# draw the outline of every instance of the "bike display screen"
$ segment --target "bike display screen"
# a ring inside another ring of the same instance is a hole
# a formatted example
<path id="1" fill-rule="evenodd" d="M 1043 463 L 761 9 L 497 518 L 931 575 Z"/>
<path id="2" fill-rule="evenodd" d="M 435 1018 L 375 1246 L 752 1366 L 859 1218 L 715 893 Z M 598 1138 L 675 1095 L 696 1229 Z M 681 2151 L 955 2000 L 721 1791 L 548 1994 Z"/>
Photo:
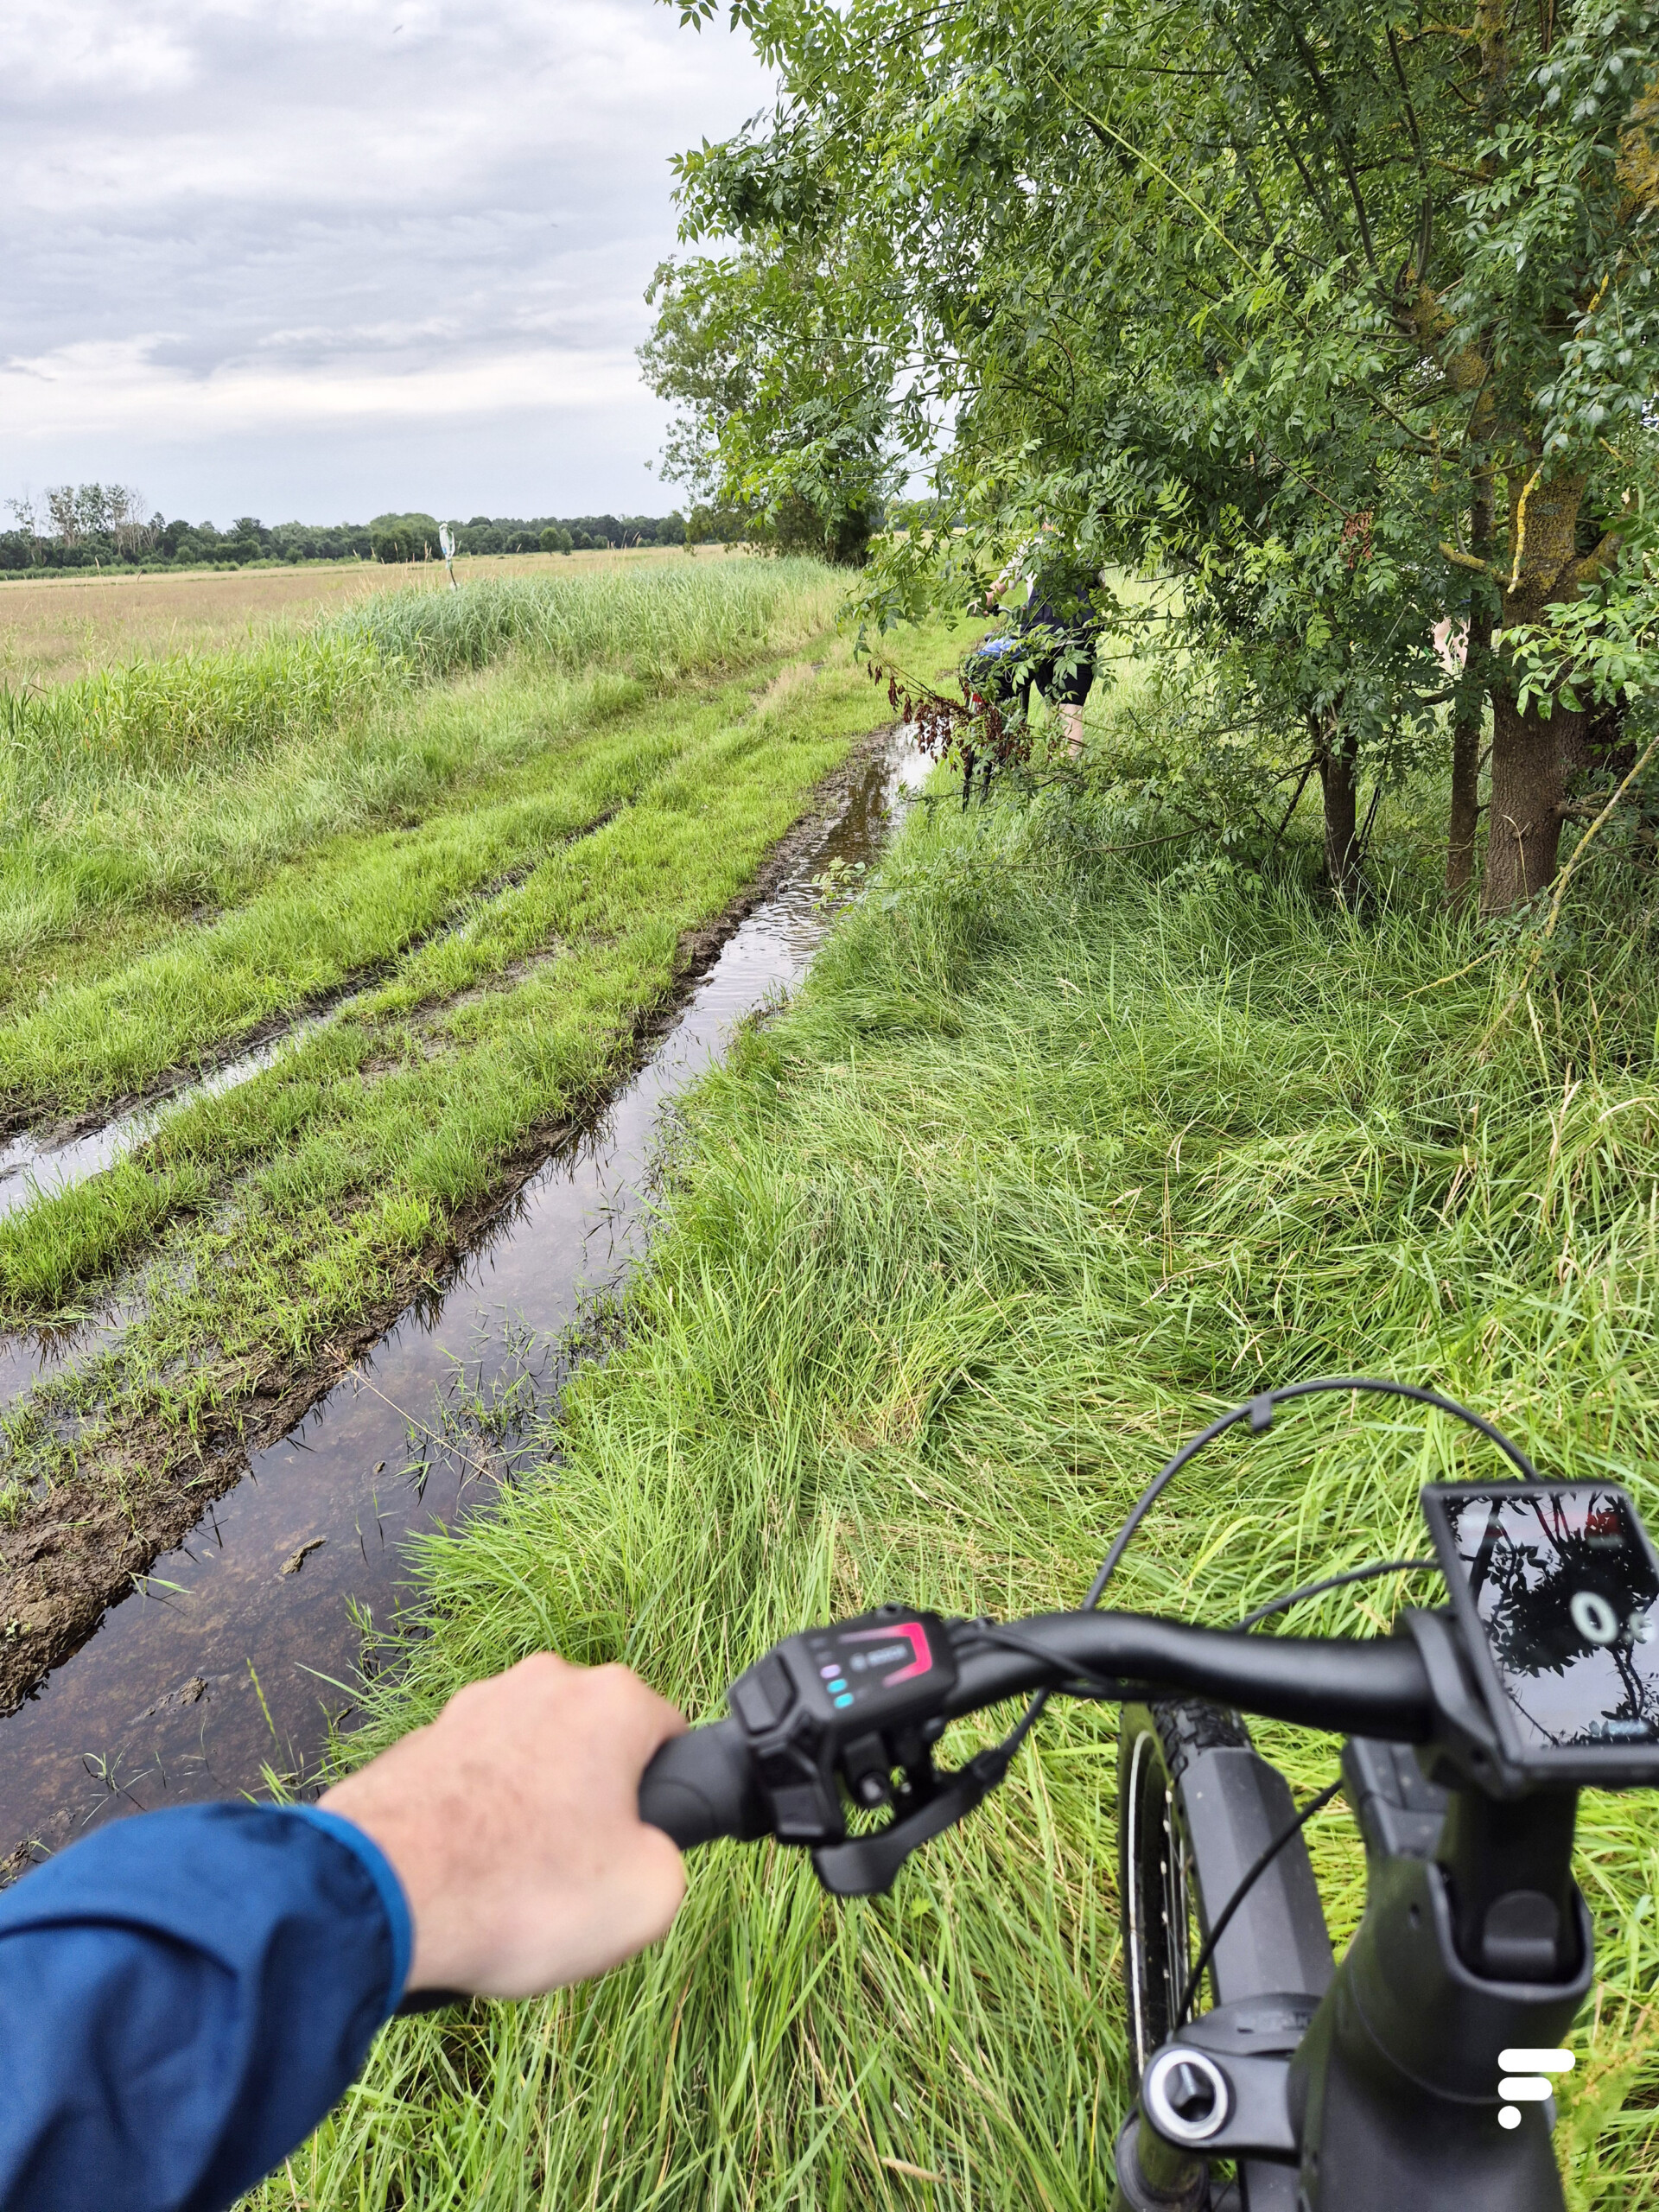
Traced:
<path id="1" fill-rule="evenodd" d="M 1489 1700 L 1511 1752 L 1524 1765 L 1552 1766 L 1568 1758 L 1592 1770 L 1632 1753 L 1644 1764 L 1659 1754 L 1659 1567 L 1630 1497 L 1615 1486 L 1528 1483 L 1430 1488 L 1422 1497 L 1454 1607 L 1472 1646 L 1490 1661 Z"/>
<path id="2" fill-rule="evenodd" d="M 944 1687 L 955 1678 L 938 1621 L 932 1615 L 913 1615 L 888 1623 L 873 1621 L 869 1617 L 806 1633 L 801 1639 L 832 1707 L 843 1712 L 912 1702 L 920 1684 L 938 1678 L 942 1659 L 948 1664 Z"/>

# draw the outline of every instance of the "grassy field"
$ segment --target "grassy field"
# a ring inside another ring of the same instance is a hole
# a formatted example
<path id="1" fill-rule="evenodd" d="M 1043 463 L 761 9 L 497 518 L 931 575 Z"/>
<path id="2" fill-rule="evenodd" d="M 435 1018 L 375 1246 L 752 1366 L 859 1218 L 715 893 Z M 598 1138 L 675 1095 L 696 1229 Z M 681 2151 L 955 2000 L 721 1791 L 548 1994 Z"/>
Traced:
<path id="1" fill-rule="evenodd" d="M 431 563 L 393 564 L 348 561 L 261 567 L 98 574 L 78 570 L 0 575 L 0 684 L 16 688 L 62 682 L 134 659 L 245 646 L 274 626 L 305 623 L 361 596 L 392 591 L 448 588 L 442 569 Z M 505 576 L 570 575 L 619 566 L 645 567 L 687 561 L 677 549 L 641 548 L 625 551 L 458 558 L 456 577 L 467 583 Z M 722 556 L 709 547 L 696 556 L 706 562 Z"/>
<path id="2" fill-rule="evenodd" d="M 174 1540 L 236 1470 L 247 1421 L 333 1376 L 339 1351 L 430 1282 L 473 1224 L 628 1065 L 643 1022 L 677 988 L 688 937 L 721 914 L 852 745 L 887 717 L 886 702 L 826 626 L 840 586 L 810 563 L 709 563 L 492 582 L 462 594 L 401 594 L 363 602 L 305 638 L 99 675 L 29 703 L 0 789 L 10 837 L 0 870 L 0 939 L 12 950 L 10 992 L 0 1003 L 0 1112 L 15 1125 L 75 1126 L 131 1097 L 153 1098 L 308 1014 L 327 1014 L 237 1088 L 176 1103 L 140 1147 L 86 1181 L 0 1218 L 0 1325 L 70 1320 L 121 1283 L 136 1319 L 118 1347 L 83 1370 L 41 1385 L 0 1421 L 0 1603 L 31 1629 L 5 1646 L 3 1693 L 75 1643 L 106 1589 L 70 1557 L 135 1532 L 149 1548 Z M 39 1579 L 30 1529 L 47 1522 L 76 1532 L 51 1553 L 54 1592 L 8 1591 L 10 1567 Z"/>
<path id="3" fill-rule="evenodd" d="M 1076 1603 L 1122 1512 L 1165 1454 L 1224 1403 L 1299 1375 L 1364 1370 L 1440 1384 L 1498 1419 L 1552 1471 L 1626 1481 L 1654 1516 L 1659 1222 L 1654 920 L 1641 910 L 1580 945 L 1479 1052 L 1513 974 L 1503 954 L 1483 964 L 1408 883 L 1363 919 L 1333 914 L 1293 859 L 1280 880 L 1121 852 L 1110 807 L 1061 788 L 1029 801 L 917 817 L 788 1014 L 757 1029 L 692 1103 L 650 1271 L 632 1294 L 626 1342 L 582 1376 L 549 1445 L 550 1468 L 457 1538 L 422 1546 L 425 1616 L 354 1755 L 422 1718 L 460 1683 L 546 1644 L 588 1660 L 623 1656 L 695 1714 L 712 1713 L 730 1676 L 787 1630 L 894 1595 L 955 1612 Z M 795 1855 L 722 1847 L 694 1862 L 689 1904 L 663 1947 L 591 1988 L 389 2028 L 362 2083 L 259 2201 L 281 2208 L 1103 2208 L 1111 2201 L 1109 2146 L 1126 2092 L 1111 1845 L 1114 1715 L 1052 1709 L 1000 1796 L 911 1863 L 888 1900 L 832 1904 Z M 1119 1599 L 1221 1624 L 1317 1573 L 1421 1548 L 1414 1494 L 1427 1476 L 1480 1469 L 1461 1430 L 1340 1401 L 1211 1454 L 1167 1497 L 1127 1562 Z M 1557 2133 L 1575 2212 L 1651 2202 L 1659 2178 L 1659 2044 L 1652 2005 L 1659 1845 L 1643 1799 L 1586 1798 L 1579 1869 L 1596 1919 L 1600 1974 Z M 1338 1940 L 1355 1924 L 1363 1864 L 1339 1799 L 1310 1831 L 1317 1871 Z M 1379 1632 L 1410 1591 L 1381 1584 L 1301 1608 L 1295 1629 Z M 1336 1774 L 1331 1740 L 1264 1727 L 1301 1795 Z"/>
<path id="4" fill-rule="evenodd" d="M 292 963 L 308 905 L 338 938 L 346 966 L 397 950 L 427 918 L 487 876 L 451 881 L 435 849 L 402 853 L 410 835 L 469 843 L 487 871 L 512 866 L 512 832 L 493 842 L 482 810 L 567 791 L 571 739 L 680 683 L 743 666 L 771 649 L 800 645 L 829 620 L 836 590 L 823 571 L 736 563 L 486 582 L 461 594 L 406 592 L 363 601 L 308 634 L 276 636 L 247 650 L 132 663 L 9 704 L 10 746 L 0 758 L 0 1003 L 14 1017 L 0 1038 L 0 1093 L 14 1112 L 72 1109 L 117 1095 L 282 1007 L 297 1005 Z M 270 1004 L 201 1008 L 193 1029 L 143 1039 L 149 1008 L 200 990 L 231 960 Z M 118 1075 L 68 1066 L 92 1040 L 122 1063 Z M 517 827 L 519 845 L 532 853 L 543 832 L 529 815 Z M 133 962 L 154 947 L 162 972 L 134 976 Z M 360 908 L 379 890 L 379 917 L 365 938 Z"/>

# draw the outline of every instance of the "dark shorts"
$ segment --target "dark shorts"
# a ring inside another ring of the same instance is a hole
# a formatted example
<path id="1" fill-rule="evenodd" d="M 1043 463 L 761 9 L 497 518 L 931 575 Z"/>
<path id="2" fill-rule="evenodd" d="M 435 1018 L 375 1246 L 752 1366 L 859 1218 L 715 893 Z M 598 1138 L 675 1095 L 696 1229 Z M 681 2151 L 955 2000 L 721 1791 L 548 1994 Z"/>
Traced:
<path id="1" fill-rule="evenodd" d="M 1069 656 L 1070 664 L 1063 674 L 1056 675 L 1057 662 L 1052 660 L 1035 663 L 1033 678 L 1040 695 L 1052 705 L 1083 705 L 1095 680 L 1093 659 L 1084 655 L 1073 658 Z"/>
<path id="2" fill-rule="evenodd" d="M 1061 626 L 1039 620 L 1026 630 L 1024 643 L 1037 690 L 1052 705 L 1083 705 L 1093 683 L 1095 671 L 1091 639 L 1064 630 Z M 1052 638 L 1056 650 L 1045 654 L 1044 647 L 1049 638 Z"/>

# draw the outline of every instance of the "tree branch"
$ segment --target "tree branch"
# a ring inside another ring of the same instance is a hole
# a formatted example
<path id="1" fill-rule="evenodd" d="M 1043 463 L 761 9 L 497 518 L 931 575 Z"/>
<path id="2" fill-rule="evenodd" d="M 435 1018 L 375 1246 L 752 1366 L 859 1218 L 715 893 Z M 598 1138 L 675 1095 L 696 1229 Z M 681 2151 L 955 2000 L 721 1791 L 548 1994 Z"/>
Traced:
<path id="1" fill-rule="evenodd" d="M 1500 582 L 1503 582 L 1502 571 L 1486 562 L 1462 551 L 1447 543 L 1441 542 L 1438 549 L 1448 563 L 1457 567 L 1483 575 Z"/>

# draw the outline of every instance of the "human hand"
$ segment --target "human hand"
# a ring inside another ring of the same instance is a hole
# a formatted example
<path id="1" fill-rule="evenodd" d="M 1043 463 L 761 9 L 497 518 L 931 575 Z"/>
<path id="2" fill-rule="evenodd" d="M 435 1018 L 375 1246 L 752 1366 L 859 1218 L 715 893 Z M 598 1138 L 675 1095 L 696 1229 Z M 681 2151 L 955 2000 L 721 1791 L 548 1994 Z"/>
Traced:
<path id="1" fill-rule="evenodd" d="M 684 1894 L 683 1860 L 669 1837 L 639 1821 L 637 1796 L 643 1770 L 658 1748 L 685 1726 L 677 1712 L 620 1664 L 588 1669 L 543 1653 L 457 1693 L 433 1723 L 416 1730 L 323 1796 L 321 1806 L 360 1827 L 385 1853 L 404 1886 L 415 1929 L 408 1990 L 442 1988 L 505 1998 L 524 1997 L 601 1973 L 664 1934 Z"/>

